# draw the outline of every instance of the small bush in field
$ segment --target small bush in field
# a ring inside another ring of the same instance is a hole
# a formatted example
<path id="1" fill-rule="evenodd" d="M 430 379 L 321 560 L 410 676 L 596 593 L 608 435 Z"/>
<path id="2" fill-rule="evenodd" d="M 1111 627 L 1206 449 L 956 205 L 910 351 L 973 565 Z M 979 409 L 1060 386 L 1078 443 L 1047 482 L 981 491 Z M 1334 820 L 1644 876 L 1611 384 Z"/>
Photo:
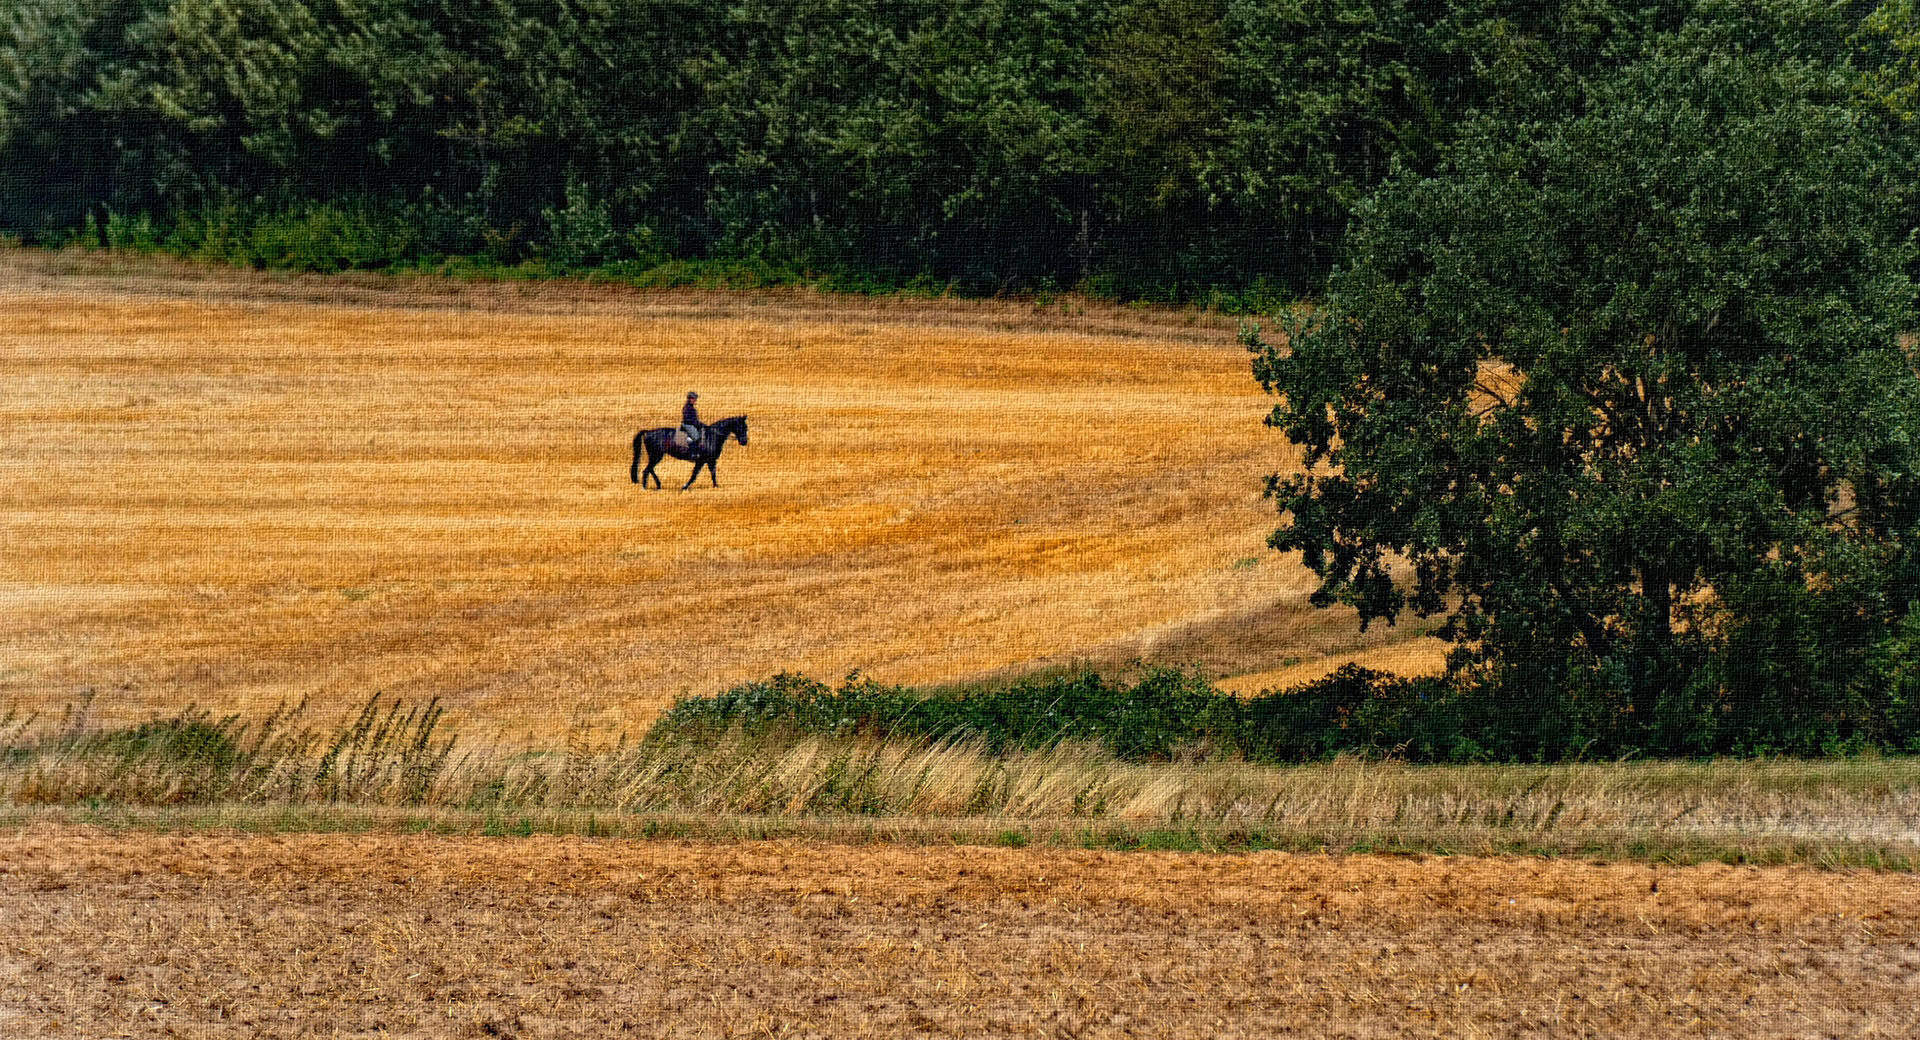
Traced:
<path id="1" fill-rule="evenodd" d="M 223 775 L 232 768 L 241 753 L 234 732 L 237 720 L 231 717 L 217 721 L 190 709 L 176 718 L 149 721 L 136 726 L 107 732 L 83 741 L 80 749 L 130 760 L 152 759 L 187 769 L 215 772 Z"/>

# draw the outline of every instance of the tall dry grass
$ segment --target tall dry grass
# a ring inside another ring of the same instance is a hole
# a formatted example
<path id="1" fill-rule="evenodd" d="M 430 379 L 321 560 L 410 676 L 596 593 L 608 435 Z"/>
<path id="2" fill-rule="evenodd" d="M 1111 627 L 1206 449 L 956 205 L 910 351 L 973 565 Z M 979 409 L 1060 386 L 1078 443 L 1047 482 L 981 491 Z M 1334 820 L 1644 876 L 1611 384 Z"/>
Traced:
<path id="1" fill-rule="evenodd" d="M 1235 761 L 1128 763 L 1087 742 L 994 755 L 977 743 L 728 732 L 595 746 L 581 740 L 549 753 L 459 747 L 433 704 L 415 708 L 375 697 L 348 723 L 329 728 L 305 726 L 298 708 L 249 722 L 191 711 L 134 727 L 90 728 L 81 713 L 48 720 L 0 719 L 0 803 L 16 806 L 166 806 L 339 807 L 513 816 L 576 812 L 771 818 L 963 820 L 997 824 L 1074 821 L 1138 828 L 1187 827 L 1350 843 L 1358 839 L 1424 847 L 1481 842 L 1546 849 L 1698 839 L 1736 849 L 1747 843 L 1798 842 L 1807 850 L 1847 843 L 1920 851 L 1920 758 L 1430 766 L 1350 758 L 1293 767 Z"/>

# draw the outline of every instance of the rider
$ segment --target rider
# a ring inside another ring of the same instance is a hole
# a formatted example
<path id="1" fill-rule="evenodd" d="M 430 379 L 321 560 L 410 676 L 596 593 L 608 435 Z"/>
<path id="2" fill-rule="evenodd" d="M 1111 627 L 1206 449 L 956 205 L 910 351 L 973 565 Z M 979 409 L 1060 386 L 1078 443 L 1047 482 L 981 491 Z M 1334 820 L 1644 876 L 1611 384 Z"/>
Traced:
<path id="1" fill-rule="evenodd" d="M 698 396 L 697 392 L 689 391 L 683 408 L 682 423 L 679 429 L 686 434 L 690 450 L 699 446 L 706 428 L 698 416 L 696 404 Z"/>

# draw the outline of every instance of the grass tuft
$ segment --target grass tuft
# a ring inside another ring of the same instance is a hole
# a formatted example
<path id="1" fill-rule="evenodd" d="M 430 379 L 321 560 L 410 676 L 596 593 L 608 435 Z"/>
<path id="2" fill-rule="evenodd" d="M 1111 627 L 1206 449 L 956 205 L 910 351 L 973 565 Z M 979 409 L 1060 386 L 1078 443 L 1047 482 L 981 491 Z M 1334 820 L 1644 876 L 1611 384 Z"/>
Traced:
<path id="1" fill-rule="evenodd" d="M 1290 766 L 1233 760 L 1133 761 L 1087 738 L 995 752 L 972 735 L 935 741 L 861 733 L 824 735 L 730 727 L 661 729 L 644 740 L 595 746 L 579 740 L 549 754 L 462 747 L 434 702 L 414 706 L 376 695 L 352 718 L 326 731 L 303 724 L 304 705 L 248 720 L 191 709 L 129 727 L 93 727 L 80 709 L 58 720 L 0 717 L 0 807 L 13 820 L 50 812 L 109 826 L 156 820 L 257 830 L 386 829 L 509 836 L 555 832 L 602 836 L 792 836 L 925 841 L 962 835 L 985 844 L 1031 843 L 1109 848 L 1225 850 L 1271 848 L 1400 854 L 1463 852 L 1688 862 L 1777 863 L 1911 870 L 1920 851 L 1920 759 L 1892 756 L 1817 760 L 1425 765 L 1352 756 Z"/>

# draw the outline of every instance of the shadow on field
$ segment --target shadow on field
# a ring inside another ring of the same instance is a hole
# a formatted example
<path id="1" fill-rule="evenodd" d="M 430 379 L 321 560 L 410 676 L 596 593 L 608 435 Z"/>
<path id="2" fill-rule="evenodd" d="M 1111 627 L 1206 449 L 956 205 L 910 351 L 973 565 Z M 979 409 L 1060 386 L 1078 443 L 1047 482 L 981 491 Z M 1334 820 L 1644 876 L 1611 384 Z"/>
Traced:
<path id="1" fill-rule="evenodd" d="M 1195 670 L 1212 679 L 1282 671 L 1305 682 L 1350 661 L 1389 672 L 1403 672 L 1399 659 L 1422 660 L 1429 655 L 1419 647 L 1430 627 L 1427 623 L 1373 626 L 1361 633 L 1350 608 L 1317 609 L 1307 603 L 1304 592 L 1283 595 L 1249 608 L 1222 612 L 1214 616 L 1138 632 L 1069 657 L 1047 657 L 957 680 L 958 685 L 1005 680 L 1042 672 L 1088 668 L 1112 674 L 1137 666 L 1169 666 Z"/>

